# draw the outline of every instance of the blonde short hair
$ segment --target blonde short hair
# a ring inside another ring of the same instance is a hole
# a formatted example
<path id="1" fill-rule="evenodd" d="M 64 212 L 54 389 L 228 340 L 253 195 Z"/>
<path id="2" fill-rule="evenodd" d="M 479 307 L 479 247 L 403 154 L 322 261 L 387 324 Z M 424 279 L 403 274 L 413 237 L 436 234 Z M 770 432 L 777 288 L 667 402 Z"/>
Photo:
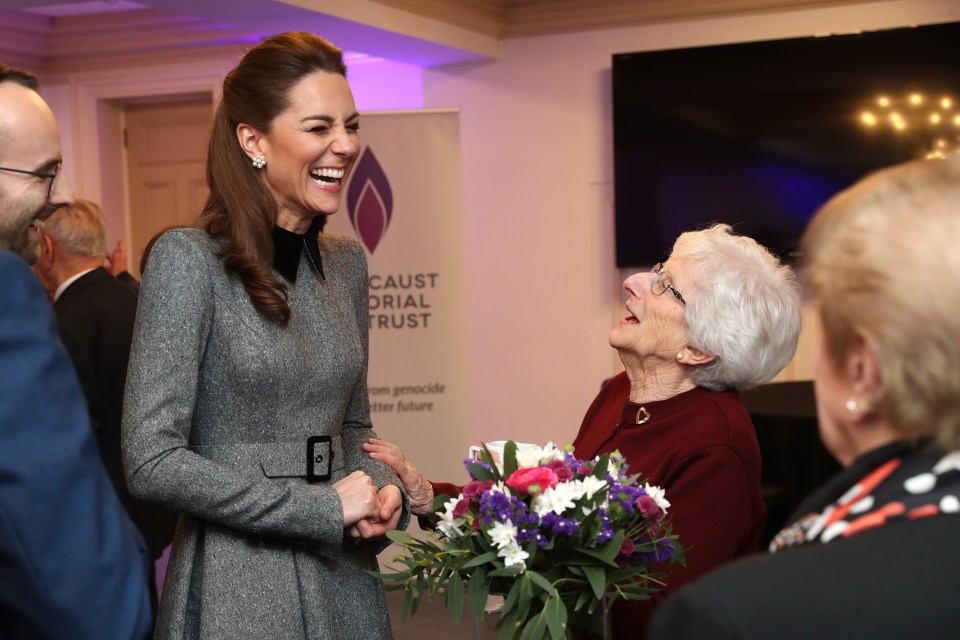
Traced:
<path id="1" fill-rule="evenodd" d="M 826 353 L 836 366 L 843 362 L 856 338 L 865 340 L 878 356 L 881 381 L 873 401 L 875 410 L 906 438 L 933 436 L 949 451 L 960 447 L 960 270 L 960 156 L 947 159 L 916 161 L 876 172 L 830 200 L 813 218 L 802 240 L 804 280 L 815 299 L 822 322 Z"/>
<path id="2" fill-rule="evenodd" d="M 44 233 L 49 236 L 65 250 L 70 253 L 103 260 L 106 252 L 106 225 L 102 210 L 96 203 L 87 200 L 77 199 L 71 207 L 58 209 L 44 224 Z"/>

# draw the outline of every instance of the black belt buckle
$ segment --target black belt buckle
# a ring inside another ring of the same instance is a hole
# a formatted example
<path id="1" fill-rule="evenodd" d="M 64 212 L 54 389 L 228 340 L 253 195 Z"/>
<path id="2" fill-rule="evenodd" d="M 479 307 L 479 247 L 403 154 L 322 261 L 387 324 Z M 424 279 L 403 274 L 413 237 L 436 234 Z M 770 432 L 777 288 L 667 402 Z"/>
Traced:
<path id="1" fill-rule="evenodd" d="M 330 480 L 332 469 L 332 460 L 334 453 L 332 447 L 332 436 L 312 436 L 307 439 L 306 456 L 307 454 L 306 478 L 308 482 L 314 482 Z"/>

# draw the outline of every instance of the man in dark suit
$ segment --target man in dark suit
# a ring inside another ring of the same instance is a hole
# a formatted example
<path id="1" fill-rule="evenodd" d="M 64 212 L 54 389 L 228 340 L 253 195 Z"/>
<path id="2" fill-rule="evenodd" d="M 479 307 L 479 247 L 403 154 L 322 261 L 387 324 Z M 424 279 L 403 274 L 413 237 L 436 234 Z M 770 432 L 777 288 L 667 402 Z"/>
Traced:
<path id="1" fill-rule="evenodd" d="M 91 201 L 78 199 L 72 206 L 59 209 L 46 221 L 41 240 L 41 252 L 34 269 L 54 301 L 54 308 L 63 342 L 75 366 L 86 398 L 92 425 L 98 441 L 102 461 L 125 508 L 145 539 L 153 559 L 158 559 L 172 540 L 177 515 L 167 508 L 131 497 L 125 483 L 120 446 L 123 396 L 137 305 L 137 293 L 131 285 L 114 276 L 103 267 L 106 251 L 106 225 L 101 208 Z"/>
<path id="2" fill-rule="evenodd" d="M 57 337 L 56 327 L 46 295 L 27 265 L 37 261 L 41 225 L 57 208 L 71 204 L 74 194 L 60 173 L 61 153 L 58 126 L 48 106 L 37 93 L 35 77 L 0 64 L 0 290 L 4 301 L 0 309 L 0 635 L 4 640 L 35 639 L 143 639 L 149 635 L 151 626 L 145 545 L 123 510 L 99 459 L 78 379 Z"/>

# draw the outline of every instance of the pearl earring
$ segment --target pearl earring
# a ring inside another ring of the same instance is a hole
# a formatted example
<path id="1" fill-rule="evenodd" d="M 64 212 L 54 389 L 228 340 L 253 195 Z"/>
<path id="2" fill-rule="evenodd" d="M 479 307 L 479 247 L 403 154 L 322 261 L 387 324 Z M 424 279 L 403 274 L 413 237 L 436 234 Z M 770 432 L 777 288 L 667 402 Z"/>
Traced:
<path id="1" fill-rule="evenodd" d="M 851 416 L 855 416 L 857 413 L 859 408 L 856 399 L 851 398 L 846 401 L 845 406 L 846 409 Z"/>
<path id="2" fill-rule="evenodd" d="M 264 155 L 258 152 L 252 159 L 252 164 L 255 169 L 261 169 L 267 164 L 266 159 Z"/>
<path id="3" fill-rule="evenodd" d="M 683 352 L 679 352 L 676 357 L 678 361 L 682 361 L 684 358 L 684 354 Z"/>

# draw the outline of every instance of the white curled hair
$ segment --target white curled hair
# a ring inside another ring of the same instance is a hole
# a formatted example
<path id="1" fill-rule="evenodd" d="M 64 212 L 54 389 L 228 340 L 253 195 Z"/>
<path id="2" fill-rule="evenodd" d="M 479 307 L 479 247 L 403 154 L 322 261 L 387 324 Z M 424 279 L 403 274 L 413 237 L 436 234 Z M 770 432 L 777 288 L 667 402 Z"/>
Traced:
<path id="1" fill-rule="evenodd" d="M 691 291 L 685 310 L 691 346 L 717 357 L 713 362 L 693 368 L 692 377 L 697 385 L 711 390 L 747 389 L 769 381 L 789 362 L 796 350 L 801 324 L 800 289 L 792 269 L 782 264 L 766 249 L 751 238 L 733 234 L 730 225 L 718 224 L 704 230 L 682 233 L 674 244 L 670 259 L 683 260 L 692 279 L 690 284 L 684 283 L 684 293 Z"/>

